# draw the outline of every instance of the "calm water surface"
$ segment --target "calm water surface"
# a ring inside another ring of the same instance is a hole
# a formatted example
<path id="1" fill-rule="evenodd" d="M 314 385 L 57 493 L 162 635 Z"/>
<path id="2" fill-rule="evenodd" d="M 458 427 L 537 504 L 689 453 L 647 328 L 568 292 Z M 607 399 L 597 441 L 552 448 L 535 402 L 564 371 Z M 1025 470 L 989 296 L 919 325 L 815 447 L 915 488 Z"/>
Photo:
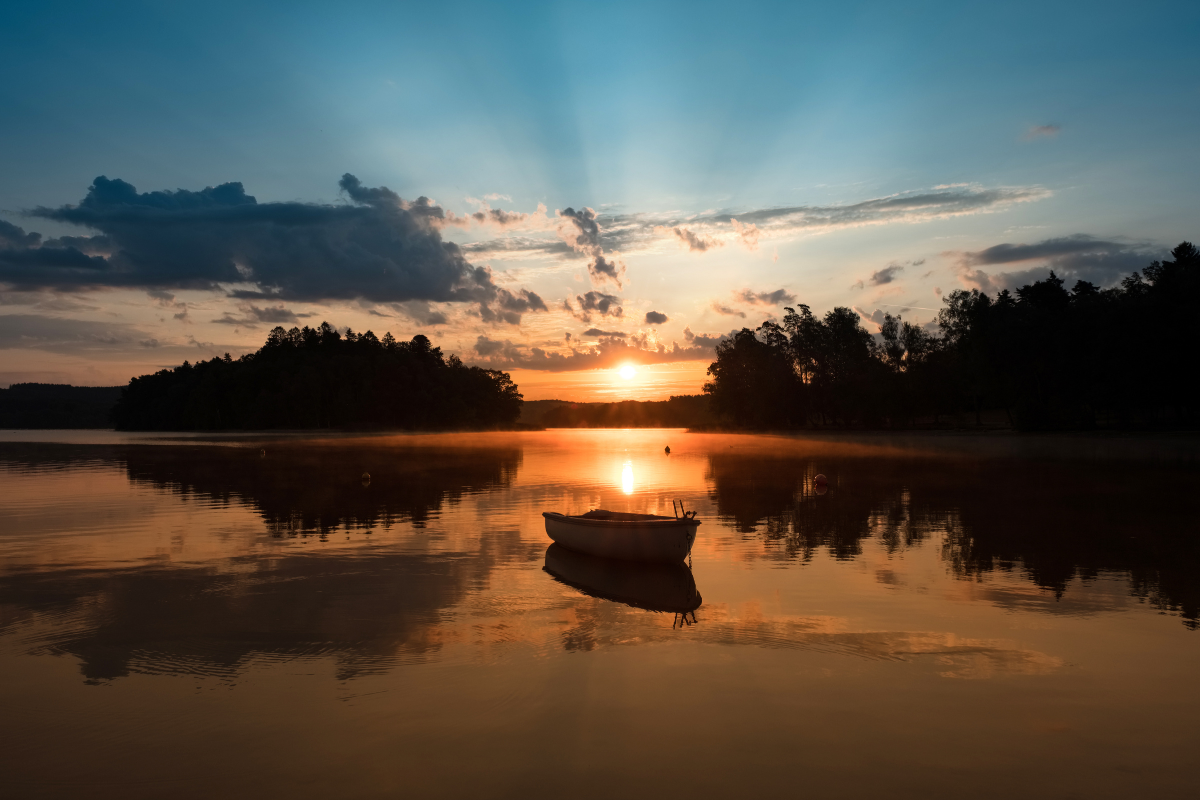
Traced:
<path id="1" fill-rule="evenodd" d="M 6 433 L 0 447 L 0 771 L 4 797 L 846 797 L 1195 797 L 1200 791 L 1200 562 L 1196 440 L 1046 439 L 946 437 L 816 439 L 686 434 L 680 431 L 576 431 L 517 434 L 294 439 L 126 437 L 110 433 Z M 690 567 L 627 569 L 549 547 L 540 512 L 598 508 L 669 514 L 674 497 L 697 509 L 703 522 Z M 814 493 L 811 478 L 828 474 L 829 492 Z"/>

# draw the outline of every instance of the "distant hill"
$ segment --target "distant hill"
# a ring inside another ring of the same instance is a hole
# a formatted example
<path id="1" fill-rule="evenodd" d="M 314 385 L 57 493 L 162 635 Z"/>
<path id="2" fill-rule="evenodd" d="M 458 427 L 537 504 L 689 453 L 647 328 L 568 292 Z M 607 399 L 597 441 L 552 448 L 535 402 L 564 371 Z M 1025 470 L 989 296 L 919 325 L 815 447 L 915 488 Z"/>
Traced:
<path id="1" fill-rule="evenodd" d="M 60 384 L 20 383 L 0 391 L 0 428 L 39 429 L 112 428 L 110 413 L 120 396 L 123 387 L 82 387 Z"/>

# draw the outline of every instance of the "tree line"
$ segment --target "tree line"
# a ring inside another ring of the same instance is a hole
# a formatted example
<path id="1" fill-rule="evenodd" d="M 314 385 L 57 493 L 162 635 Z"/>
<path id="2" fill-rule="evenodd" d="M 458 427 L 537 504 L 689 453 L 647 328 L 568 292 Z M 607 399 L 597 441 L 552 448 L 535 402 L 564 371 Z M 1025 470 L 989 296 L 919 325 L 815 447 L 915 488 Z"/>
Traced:
<path id="1" fill-rule="evenodd" d="M 907 427 L 938 424 L 953 418 L 980 421 L 983 411 L 1000 411 L 1009 424 L 1024 430 L 1179 427 L 1195 428 L 1198 421 L 1198 382 L 1192 306 L 1200 292 L 1200 250 L 1184 241 L 1171 252 L 1171 259 L 1153 263 L 1107 290 L 1080 279 L 1069 289 L 1052 271 L 1049 278 L 992 296 L 978 290 L 957 290 L 946 296 L 933 331 L 906 322 L 899 316 L 886 315 L 877 338 L 865 329 L 855 311 L 841 306 L 818 318 L 807 305 L 787 309 L 781 324 L 768 321 L 753 331 L 745 328 L 720 344 L 703 391 L 711 397 L 714 411 L 727 423 L 748 428 L 838 427 Z"/>
<path id="2" fill-rule="evenodd" d="M 419 429 L 492 428 L 513 425 L 520 413 L 522 397 L 508 373 L 466 366 L 455 354 L 447 357 L 422 334 L 402 343 L 388 333 L 380 340 L 371 330 L 359 335 L 348 329 L 344 335 L 326 322 L 315 328 L 272 329 L 262 349 L 235 359 L 227 355 L 134 378 L 123 391 L 111 414 L 116 427 L 123 430 L 172 430 L 370 428 Z"/>
<path id="3" fill-rule="evenodd" d="M 710 410 L 710 399 L 704 395 L 671 396 L 667 401 L 623 401 L 608 403 L 594 402 L 526 401 L 523 418 L 533 424 L 550 428 L 647 428 L 670 427 L 700 428 L 713 426 L 716 422 Z M 540 410 L 537 406 L 549 406 Z"/>
<path id="4" fill-rule="evenodd" d="M 111 427 L 110 413 L 121 392 L 123 387 L 83 387 L 60 384 L 18 383 L 7 389 L 0 388 L 0 428 L 33 429 L 82 429 Z"/>

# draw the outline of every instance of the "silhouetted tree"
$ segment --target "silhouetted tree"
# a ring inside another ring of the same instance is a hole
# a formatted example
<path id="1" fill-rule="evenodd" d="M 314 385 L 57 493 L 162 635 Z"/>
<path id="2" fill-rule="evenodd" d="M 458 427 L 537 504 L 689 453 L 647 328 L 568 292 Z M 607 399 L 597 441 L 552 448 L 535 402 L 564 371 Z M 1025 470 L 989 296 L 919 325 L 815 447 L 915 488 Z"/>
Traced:
<path id="1" fill-rule="evenodd" d="M 767 321 L 755 331 L 744 329 L 719 345 L 705 390 L 713 399 L 714 410 L 736 425 L 760 428 L 823 425 L 856 426 L 905 426 L 923 418 L 935 423 L 944 414 L 968 414 L 979 425 L 984 409 L 1002 409 L 1011 423 L 1022 429 L 1088 429 L 1096 427 L 1194 427 L 1198 422 L 1199 371 L 1191 349 L 1192 303 L 1200 290 L 1200 251 L 1187 241 L 1173 249 L 1170 260 L 1156 262 L 1107 290 L 1080 280 L 1069 291 L 1057 274 L 993 297 L 977 290 L 950 292 L 937 319 L 940 336 L 888 314 L 877 338 L 863 328 L 857 312 L 839 306 L 818 319 L 806 305 L 788 309 L 782 325 Z"/>
<path id="2" fill-rule="evenodd" d="M 511 425 L 519 415 L 523 398 L 507 373 L 465 366 L 455 355 L 447 358 L 422 334 L 403 344 L 387 333 L 381 342 L 371 330 L 359 335 L 349 330 L 344 337 L 327 322 L 316 328 L 273 328 L 261 350 L 235 360 L 228 355 L 132 379 L 112 412 L 117 428 L 133 430 L 193 430 L 293 428 L 391 428 L 414 429 L 482 428 Z"/>

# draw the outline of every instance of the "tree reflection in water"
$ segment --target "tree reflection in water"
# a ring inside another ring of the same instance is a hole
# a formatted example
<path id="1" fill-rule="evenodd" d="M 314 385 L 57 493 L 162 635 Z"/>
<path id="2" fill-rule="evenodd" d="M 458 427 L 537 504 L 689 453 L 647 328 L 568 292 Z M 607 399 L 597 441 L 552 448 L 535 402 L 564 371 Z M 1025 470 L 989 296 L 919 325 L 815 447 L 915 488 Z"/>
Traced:
<path id="1" fill-rule="evenodd" d="M 0 631 L 20 621 L 56 620 L 50 630 L 27 635 L 35 653 L 75 655 L 88 680 L 110 679 L 135 673 L 208 675 L 233 679 L 251 659 L 279 660 L 324 655 L 334 658 L 339 679 L 386 671 L 397 663 L 423 658 L 443 645 L 439 627 L 444 611 L 484 585 L 497 564 L 538 559 L 542 548 L 523 545 L 517 530 L 499 530 L 479 538 L 478 545 L 462 551 L 316 555 L 285 553 L 243 555 L 198 566 L 159 562 L 122 567 L 12 568 L 0 575 Z M 420 528 L 467 494 L 489 492 L 510 485 L 522 461 L 517 448 L 421 448 L 419 455 L 397 448 L 269 445 L 264 459 L 258 447 L 191 446 L 93 447 L 9 444 L 0 451 L 0 464 L 21 469 L 66 470 L 102 464 L 123 466 L 131 481 L 221 504 L 240 499 L 257 510 L 274 536 L 321 536 L 340 528 L 365 530 L 406 522 Z M 373 475 L 369 486 L 363 486 L 362 472 Z"/>
<path id="2" fill-rule="evenodd" d="M 1195 536 L 1195 511 L 1192 500 L 1197 474 L 1194 466 L 1076 460 L 898 456 L 848 457 L 835 454 L 718 452 L 709 455 L 707 476 L 718 515 L 741 533 L 761 536 L 774 557 L 809 561 L 821 548 L 837 559 L 853 559 L 861 554 L 864 540 L 877 537 L 890 553 L 940 537 L 945 564 L 961 579 L 976 579 L 992 571 L 1016 572 L 1061 599 L 1072 580 L 1092 581 L 1105 572 L 1127 575 L 1134 596 L 1163 611 L 1179 614 L 1190 629 L 1200 628 L 1200 538 Z M 812 483 L 818 472 L 829 476 L 829 491 L 822 493 Z"/>

